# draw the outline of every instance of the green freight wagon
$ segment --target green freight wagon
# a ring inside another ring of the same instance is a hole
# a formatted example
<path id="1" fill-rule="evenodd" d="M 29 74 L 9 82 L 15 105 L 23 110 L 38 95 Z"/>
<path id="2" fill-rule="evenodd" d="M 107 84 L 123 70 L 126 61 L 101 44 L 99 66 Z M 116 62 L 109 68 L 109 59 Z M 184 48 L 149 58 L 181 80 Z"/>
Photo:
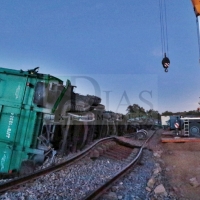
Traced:
<path id="1" fill-rule="evenodd" d="M 41 161 L 44 157 L 46 152 L 47 152 L 51 149 L 51 145 L 47 137 L 42 136 L 45 130 L 47 134 L 52 133 L 52 130 L 47 131 L 48 126 L 44 126 L 45 118 L 47 122 L 53 117 L 55 117 L 55 113 L 61 111 L 60 104 L 63 100 L 66 101 L 66 94 L 70 100 L 70 93 L 73 91 L 69 80 L 65 86 L 63 86 L 63 81 L 53 76 L 38 73 L 38 68 L 26 71 L 0 68 L 0 173 L 7 173 L 19 170 L 23 161 L 30 159 L 34 160 L 34 162 Z"/>

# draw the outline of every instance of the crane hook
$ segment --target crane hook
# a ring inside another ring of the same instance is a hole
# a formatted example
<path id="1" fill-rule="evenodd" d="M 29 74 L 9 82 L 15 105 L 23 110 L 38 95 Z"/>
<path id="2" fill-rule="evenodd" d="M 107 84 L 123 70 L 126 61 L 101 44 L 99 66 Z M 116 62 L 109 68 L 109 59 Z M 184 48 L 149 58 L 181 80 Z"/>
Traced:
<path id="1" fill-rule="evenodd" d="M 170 64 L 170 60 L 169 59 L 166 55 L 166 52 L 164 55 L 164 59 L 163 57 L 162 62 L 163 67 L 165 70 L 165 72 L 168 72 L 168 68 Z"/>

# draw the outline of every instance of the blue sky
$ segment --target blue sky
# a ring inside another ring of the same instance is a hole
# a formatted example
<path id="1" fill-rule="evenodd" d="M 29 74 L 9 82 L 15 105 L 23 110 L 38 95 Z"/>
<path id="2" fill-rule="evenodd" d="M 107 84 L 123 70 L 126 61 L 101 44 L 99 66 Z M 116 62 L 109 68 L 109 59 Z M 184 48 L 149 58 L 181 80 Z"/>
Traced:
<path id="1" fill-rule="evenodd" d="M 200 95 L 200 71 L 198 42 L 196 20 L 190 0 L 166 0 L 169 56 L 171 63 L 169 72 L 165 73 L 161 63 L 162 58 L 161 31 L 159 13 L 159 0 L 151 1 L 127 0 L 123 1 L 119 0 L 73 0 L 69 1 L 59 0 L 37 0 L 33 1 L 17 0 L 13 1 L 7 0 L 0 0 L 0 67 L 26 70 L 40 66 L 40 73 L 50 74 L 59 77 L 64 80 L 76 77 L 76 82 L 71 82 L 77 86 L 76 92 L 83 94 L 100 95 L 107 109 L 120 112 L 125 113 L 128 103 L 132 104 L 136 103 L 142 106 L 146 109 L 152 108 L 161 112 L 167 111 L 183 111 L 194 110 L 198 107 L 198 103 Z M 97 84 L 95 87 L 90 80 L 95 80 Z M 99 87 L 100 93 L 97 92 Z"/>

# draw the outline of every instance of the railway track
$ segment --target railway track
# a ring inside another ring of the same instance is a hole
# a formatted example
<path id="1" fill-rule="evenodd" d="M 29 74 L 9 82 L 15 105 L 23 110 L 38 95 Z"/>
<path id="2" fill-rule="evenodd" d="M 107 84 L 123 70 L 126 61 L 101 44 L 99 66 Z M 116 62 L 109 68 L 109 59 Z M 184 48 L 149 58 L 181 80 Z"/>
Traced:
<path id="1" fill-rule="evenodd" d="M 93 151 L 100 145 L 103 143 L 108 142 L 115 140 L 115 137 L 110 137 L 99 140 L 81 152 L 67 160 L 56 165 L 53 165 L 44 169 L 37 171 L 36 172 L 29 175 L 17 178 L 14 179 L 10 181 L 0 185 L 0 193 L 4 192 L 12 188 L 14 184 L 14 187 L 18 185 L 23 184 L 29 181 L 33 180 L 50 173 L 53 172 L 60 170 L 64 167 L 66 167 L 73 164 L 73 163 L 78 161 L 88 155 Z"/>
<path id="2" fill-rule="evenodd" d="M 32 185 L 40 183 L 40 177 L 47 177 L 47 180 L 53 177 L 59 177 L 69 172 L 70 175 L 70 170 L 75 170 L 76 166 L 75 162 L 80 164 L 77 164 L 80 169 L 79 174 L 80 172 L 82 163 L 87 163 L 90 158 L 89 164 L 93 159 L 92 164 L 94 164 L 94 160 L 98 164 L 98 168 L 102 168 L 99 163 L 100 163 L 104 166 L 108 165 L 113 162 L 112 167 L 116 164 L 116 169 L 111 169 L 112 173 L 108 175 L 101 176 L 99 185 L 93 188 L 93 187 L 89 188 L 83 196 L 85 196 L 85 199 L 95 199 L 102 195 L 102 192 L 109 188 L 112 183 L 117 180 L 123 175 L 127 173 L 128 170 L 130 170 L 140 157 L 145 144 L 148 141 L 145 141 L 141 148 L 135 148 L 135 146 L 128 144 L 120 144 L 116 137 L 111 137 L 103 139 L 96 142 L 92 145 L 86 149 L 75 156 L 66 161 L 61 163 L 36 172 L 33 174 L 12 180 L 6 183 L 0 185 L 0 193 L 8 191 L 10 192 L 15 191 L 26 191 L 26 187 L 30 188 L 30 185 Z M 59 185 L 55 179 L 54 185 Z M 88 168 L 92 171 L 93 167 L 85 167 Z M 98 175 L 94 175 L 94 177 L 98 177 L 99 173 L 97 170 Z M 120 166 L 117 166 L 120 160 L 121 163 Z M 27 192 L 24 192 L 25 197 Z M 60 173 L 62 175 L 56 175 Z M 94 191 L 91 193 L 91 189 Z M 61 191 L 57 193 L 62 193 Z"/>
<path id="3" fill-rule="evenodd" d="M 102 196 L 105 192 L 107 190 L 117 181 L 123 176 L 129 173 L 129 172 L 136 164 L 139 160 L 142 155 L 144 149 L 147 142 L 149 141 L 156 131 L 152 134 L 152 135 L 147 138 L 142 145 L 138 150 L 137 154 L 133 157 L 132 155 L 132 161 L 125 166 L 122 170 L 117 173 L 109 180 L 103 184 L 103 185 L 96 189 L 85 197 L 83 200 L 93 200 L 97 199 Z"/>

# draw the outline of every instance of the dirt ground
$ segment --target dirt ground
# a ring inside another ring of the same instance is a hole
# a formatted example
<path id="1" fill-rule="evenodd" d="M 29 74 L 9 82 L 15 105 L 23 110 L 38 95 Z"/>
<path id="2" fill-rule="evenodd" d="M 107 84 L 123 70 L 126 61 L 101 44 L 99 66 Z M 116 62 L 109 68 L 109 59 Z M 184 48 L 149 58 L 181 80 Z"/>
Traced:
<path id="1" fill-rule="evenodd" d="M 161 156 L 158 156 L 158 160 L 161 164 L 164 177 L 165 181 L 165 186 L 170 188 L 171 192 L 177 196 L 177 199 L 184 200 L 200 200 L 200 142 L 173 143 L 162 143 L 161 138 L 166 131 L 162 130 L 159 130 L 154 137 L 153 141 L 149 144 L 149 148 L 153 150 L 153 152 L 159 152 Z"/>

